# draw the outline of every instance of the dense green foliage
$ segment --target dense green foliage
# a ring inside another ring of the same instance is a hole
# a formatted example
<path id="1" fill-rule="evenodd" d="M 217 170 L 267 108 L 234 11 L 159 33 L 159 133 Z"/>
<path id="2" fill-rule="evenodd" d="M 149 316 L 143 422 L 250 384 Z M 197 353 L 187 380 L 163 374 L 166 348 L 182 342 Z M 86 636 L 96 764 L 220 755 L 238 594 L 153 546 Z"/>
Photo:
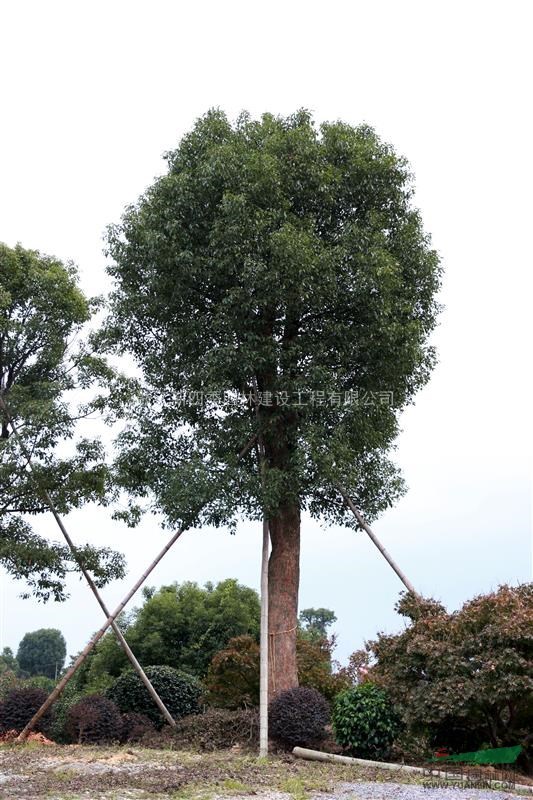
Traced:
<path id="1" fill-rule="evenodd" d="M 301 611 L 299 615 L 299 621 L 302 632 L 311 638 L 326 638 L 328 635 L 328 628 L 336 622 L 337 618 L 334 612 L 329 609 L 323 608 L 308 608 Z"/>
<path id="2" fill-rule="evenodd" d="M 176 719 L 187 715 L 196 713 L 199 709 L 198 703 L 201 692 L 200 685 L 193 676 L 168 666 L 148 666 L 145 671 L 153 686 L 170 713 Z M 145 715 L 160 727 L 164 721 L 162 715 L 136 672 L 130 669 L 121 674 L 108 691 L 107 696 L 114 701 L 120 710 L 125 713 L 135 712 Z"/>
<path id="3" fill-rule="evenodd" d="M 17 659 L 20 668 L 31 676 L 36 675 L 45 676 L 52 679 L 57 678 L 64 666 L 66 655 L 66 642 L 61 632 L 56 629 L 41 629 L 25 634 L 19 645 Z"/>
<path id="4" fill-rule="evenodd" d="M 417 212 L 411 205 L 412 186 L 407 164 L 368 127 L 326 122 L 318 130 L 305 110 L 283 119 L 266 113 L 258 122 L 244 113 L 233 126 L 221 111 L 210 111 L 167 157 L 168 169 L 109 232 L 110 273 L 116 281 L 106 338 L 108 345 L 132 354 L 142 368 L 147 393 L 128 413 L 132 423 L 120 440 L 119 476 L 123 486 L 142 502 L 151 493 L 154 506 L 171 523 L 200 521 L 217 525 L 234 523 L 243 513 L 257 519 L 264 505 L 253 450 L 238 462 L 236 456 L 260 424 L 267 454 L 266 505 L 273 516 L 286 503 L 306 507 L 312 515 L 354 526 L 354 520 L 338 500 L 336 481 L 344 483 L 370 519 L 393 502 L 403 488 L 397 472 L 385 455 L 398 431 L 398 414 L 428 377 L 435 357 L 426 340 L 435 323 L 439 267 Z M 249 400 L 255 384 L 259 390 L 257 410 Z M 132 506 L 131 521 L 138 519 L 138 506 Z"/>
<path id="5" fill-rule="evenodd" d="M 102 695 L 87 695 L 73 705 L 68 711 L 65 729 L 67 736 L 71 742 L 81 744 L 100 744 L 118 741 L 122 734 L 122 719 L 116 704 Z"/>
<path id="6" fill-rule="evenodd" d="M 272 739 L 282 745 L 291 748 L 295 746 L 309 746 L 320 743 L 326 736 L 325 726 L 330 722 L 330 708 L 328 703 L 322 695 L 315 689 L 304 687 L 297 687 L 275 695 L 269 706 L 269 734 Z"/>
<path id="7" fill-rule="evenodd" d="M 13 672 L 14 674 L 18 674 L 20 668 L 17 660 L 13 653 L 12 649 L 8 647 L 4 647 L 0 656 L 0 674 L 1 674 L 7 671 Z"/>
<path id="8" fill-rule="evenodd" d="M 258 639 L 260 610 L 258 595 L 253 589 L 243 586 L 232 578 L 214 585 L 209 583 L 203 588 L 192 582 L 162 587 L 158 592 L 147 593 L 144 605 L 121 623 L 126 638 L 142 665 L 155 664 L 177 667 L 200 677 L 204 677 L 213 656 L 225 647 L 232 637 L 249 634 Z M 97 688 L 98 682 L 110 675 L 117 676 L 128 664 L 123 651 L 112 632 L 103 639 L 90 663 L 86 676 L 86 684 Z"/>
<path id="9" fill-rule="evenodd" d="M 16 730 L 20 732 L 30 720 L 47 698 L 48 692 L 40 688 L 34 687 L 23 687 L 10 690 L 0 704 L 0 731 Z M 36 729 L 46 734 L 51 724 L 51 714 L 49 710 L 41 719 Z"/>
<path id="10" fill-rule="evenodd" d="M 420 602 L 408 594 L 399 602 L 398 610 L 410 620 L 410 624 L 402 634 L 379 637 L 370 647 L 376 662 L 371 671 L 372 679 L 384 686 L 395 703 L 400 708 L 409 729 L 414 733 L 427 733 L 433 745 L 452 747 L 460 752 L 474 750 L 486 743 L 494 747 L 518 744 L 530 732 L 533 719 L 533 582 L 515 587 L 503 586 L 493 593 L 476 597 L 457 611 L 448 613 L 440 603 L 433 601 Z"/>
<path id="11" fill-rule="evenodd" d="M 76 414 L 65 400 L 67 392 L 76 388 L 86 388 L 103 376 L 110 380 L 112 374 L 101 359 L 93 357 L 79 337 L 83 327 L 90 319 L 96 305 L 84 297 L 78 286 L 75 267 L 19 246 L 13 249 L 0 244 L 0 394 L 7 405 L 27 451 L 31 452 L 38 486 L 48 490 L 60 512 L 65 513 L 87 501 L 103 502 L 107 495 L 108 473 L 101 444 L 95 439 L 78 438 L 76 431 Z M 0 406 L 0 563 L 13 577 L 24 580 L 36 598 L 46 600 L 51 596 L 58 600 L 65 599 L 65 574 L 77 568 L 67 547 L 47 540 L 33 529 L 28 518 L 47 511 L 47 506 L 28 474 L 25 455 L 17 439 L 12 435 L 7 416 Z M 100 586 L 124 573 L 123 560 L 116 552 L 86 545 L 79 548 L 80 555 Z"/>
<path id="12" fill-rule="evenodd" d="M 334 731 L 337 742 L 352 755 L 364 758 L 375 759 L 386 758 L 394 740 L 400 731 L 400 720 L 385 691 L 369 682 L 366 682 L 340 693 L 335 700 L 332 713 Z"/>

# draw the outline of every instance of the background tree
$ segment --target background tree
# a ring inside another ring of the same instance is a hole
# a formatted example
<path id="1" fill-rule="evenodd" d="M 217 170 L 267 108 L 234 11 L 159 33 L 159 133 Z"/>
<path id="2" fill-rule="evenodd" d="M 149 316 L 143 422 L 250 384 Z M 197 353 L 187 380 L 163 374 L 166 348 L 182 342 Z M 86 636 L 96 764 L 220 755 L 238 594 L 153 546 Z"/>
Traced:
<path id="1" fill-rule="evenodd" d="M 0 656 L 0 674 L 1 674 L 7 671 L 12 671 L 16 676 L 18 673 L 20 668 L 18 662 L 13 653 L 12 649 L 8 647 L 4 647 Z"/>
<path id="2" fill-rule="evenodd" d="M 35 675 L 46 676 L 53 679 L 57 678 L 63 668 L 66 656 L 66 642 L 61 632 L 56 629 L 40 629 L 33 632 L 26 633 L 19 645 L 17 656 L 17 660 L 22 670 L 31 676 Z"/>
<path id="3" fill-rule="evenodd" d="M 303 633 L 311 638 L 327 638 L 328 632 L 328 628 L 336 622 L 337 618 L 334 612 L 329 609 L 323 608 L 308 608 L 301 611 L 299 615 L 299 619 Z"/>
<path id="4" fill-rule="evenodd" d="M 259 597 L 254 590 L 241 585 L 235 579 L 229 579 L 214 585 L 209 583 L 202 587 L 190 582 L 163 587 L 146 598 L 144 605 L 120 622 L 126 639 L 142 665 L 165 665 L 175 667 L 200 677 L 204 677 L 212 657 L 226 646 L 230 639 L 247 634 L 256 640 L 259 632 Z M 109 676 L 118 676 L 128 665 L 125 655 L 113 635 L 109 633 L 102 641 L 95 651 L 85 676 L 86 683 L 94 689 L 100 688 L 102 679 L 109 681 Z"/>
<path id="5" fill-rule="evenodd" d="M 368 127 L 326 122 L 318 130 L 305 110 L 283 119 L 266 113 L 258 122 L 244 113 L 233 126 L 221 111 L 210 111 L 167 157 L 168 169 L 109 232 L 110 273 L 116 282 L 107 334 L 108 345 L 132 354 L 143 370 L 145 394 L 127 416 L 134 421 L 120 438 L 119 475 L 132 497 L 130 519 L 134 523 L 145 500 L 164 515 L 169 525 L 234 525 L 241 514 L 258 520 L 266 503 L 272 546 L 269 567 L 269 628 L 272 645 L 271 694 L 297 685 L 296 649 L 301 511 L 328 522 L 357 525 L 339 501 L 337 482 L 345 486 L 371 521 L 401 495 L 403 483 L 387 455 L 398 431 L 398 414 L 427 380 L 435 357 L 426 340 L 435 323 L 439 266 L 412 200 L 412 183 L 407 164 Z M 236 456 L 253 434 L 262 436 L 266 459 L 266 498 L 263 493 L 254 450 L 239 460 Z"/>
<path id="6" fill-rule="evenodd" d="M 87 388 L 95 378 L 112 376 L 103 361 L 92 356 L 78 338 L 85 323 L 90 319 L 96 303 L 85 298 L 78 286 L 75 267 L 34 251 L 0 245 L 0 393 L 6 402 L 27 449 L 31 454 L 38 483 L 49 491 L 60 513 L 66 513 L 88 501 L 104 502 L 108 475 L 102 447 L 97 440 L 76 437 L 76 417 L 66 400 L 67 392 L 77 388 Z M 0 406 L 0 563 L 13 577 L 25 580 L 38 599 L 65 599 L 65 575 L 76 567 L 66 546 L 50 542 L 33 530 L 29 518 L 48 511 L 47 505 L 36 491 L 27 471 L 27 460 L 11 430 L 5 413 Z M 124 562 L 118 554 L 108 549 L 86 545 L 79 550 L 99 586 L 124 574 Z M 64 454 L 60 457 L 56 451 L 60 443 Z"/>
<path id="7" fill-rule="evenodd" d="M 460 751 L 475 750 L 486 742 L 495 747 L 518 744 L 530 732 L 533 717 L 533 582 L 516 587 L 501 586 L 496 592 L 474 598 L 456 612 L 448 613 L 440 603 L 428 600 L 421 603 L 410 595 L 404 595 L 397 609 L 411 621 L 406 630 L 399 635 L 381 635 L 368 646 L 375 662 L 370 671 L 370 678 L 386 688 L 391 698 L 402 711 L 409 729 L 416 734 L 427 734 L 432 745 L 447 746 Z"/>

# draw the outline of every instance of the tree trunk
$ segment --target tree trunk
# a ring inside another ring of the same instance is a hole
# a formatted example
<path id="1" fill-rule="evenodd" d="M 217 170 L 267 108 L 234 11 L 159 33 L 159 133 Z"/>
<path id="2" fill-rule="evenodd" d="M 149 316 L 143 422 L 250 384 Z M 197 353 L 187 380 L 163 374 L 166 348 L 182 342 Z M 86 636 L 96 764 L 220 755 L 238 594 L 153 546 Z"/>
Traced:
<path id="1" fill-rule="evenodd" d="M 269 607 L 269 654 L 270 658 L 269 681 L 269 698 L 272 699 L 277 693 L 298 686 L 296 646 L 299 580 L 300 540 L 300 510 L 297 503 L 281 507 L 278 514 L 270 519 L 271 554 L 269 560 L 268 584 Z"/>

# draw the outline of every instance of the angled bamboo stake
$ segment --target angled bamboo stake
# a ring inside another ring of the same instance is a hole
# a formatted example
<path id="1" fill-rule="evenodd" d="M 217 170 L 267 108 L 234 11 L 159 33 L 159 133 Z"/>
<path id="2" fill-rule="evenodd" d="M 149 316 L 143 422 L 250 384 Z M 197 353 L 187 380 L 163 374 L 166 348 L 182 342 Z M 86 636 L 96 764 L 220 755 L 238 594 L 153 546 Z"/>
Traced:
<path id="1" fill-rule="evenodd" d="M 103 600 L 93 579 L 86 569 L 78 551 L 65 526 L 48 491 L 39 485 L 35 477 L 31 456 L 19 433 L 8 407 L 2 394 L 0 394 L 0 404 L 5 414 L 6 418 L 26 460 L 28 473 L 32 484 L 48 506 L 77 564 L 92 592 L 107 618 L 111 617 L 110 613 Z M 166 720 L 173 728 L 177 725 L 175 721 L 156 691 L 125 639 L 117 623 L 113 619 L 111 626 L 127 657 L 162 714 Z"/>
<path id="2" fill-rule="evenodd" d="M 337 487 L 349 509 L 355 517 L 359 525 L 367 534 L 373 543 L 382 554 L 409 592 L 413 593 L 416 597 L 420 597 L 409 580 L 381 543 L 368 524 L 361 513 L 357 508 L 344 487 L 338 485 Z"/>
<path id="3" fill-rule="evenodd" d="M 15 741 L 19 743 L 24 742 L 36 724 L 59 697 L 70 680 L 86 659 L 89 654 L 104 635 L 111 624 L 122 612 L 127 604 L 147 579 L 152 572 L 186 529 L 183 525 L 174 534 L 137 581 L 114 611 L 106 620 L 100 629 L 96 632 L 57 685 L 21 732 Z M 242 459 L 254 444 L 257 438 L 255 433 L 238 454 L 237 460 Z"/>
<path id="4" fill-rule="evenodd" d="M 15 741 L 20 743 L 25 740 L 36 724 L 62 693 L 65 687 L 92 650 L 104 635 L 113 622 L 122 612 L 127 604 L 146 580 L 150 574 L 185 530 L 185 528 L 179 528 L 169 541 L 156 557 L 147 569 L 130 590 L 124 599 L 108 617 L 100 629 L 94 634 L 92 638 L 39 709 L 21 732 Z"/>

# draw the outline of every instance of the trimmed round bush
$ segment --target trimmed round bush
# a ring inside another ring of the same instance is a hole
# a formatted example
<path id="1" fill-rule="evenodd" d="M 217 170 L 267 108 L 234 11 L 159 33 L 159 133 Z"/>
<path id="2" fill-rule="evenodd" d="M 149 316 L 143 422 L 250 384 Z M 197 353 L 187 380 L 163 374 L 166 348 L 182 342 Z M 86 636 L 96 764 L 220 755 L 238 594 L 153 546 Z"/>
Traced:
<path id="1" fill-rule="evenodd" d="M 196 678 L 184 672 L 168 666 L 150 666 L 145 668 L 146 674 L 163 702 L 172 716 L 176 719 L 192 714 L 198 713 L 201 687 Z M 128 669 L 120 675 L 107 692 L 107 696 L 116 703 L 121 712 L 126 713 L 134 712 L 145 715 L 158 727 L 162 727 L 164 720 L 157 706 L 139 677 L 132 669 Z"/>
<path id="2" fill-rule="evenodd" d="M 120 713 L 115 703 L 102 695 L 93 694 L 85 696 L 68 710 L 65 728 L 70 741 L 81 744 L 101 744 L 119 740 L 122 732 L 122 721 Z"/>
<path id="3" fill-rule="evenodd" d="M 25 688 L 15 688 L 8 692 L 4 700 L 0 705 L 0 731 L 16 730 L 20 732 L 31 719 L 47 698 L 49 693 L 38 687 L 27 687 Z M 48 734 L 51 722 L 51 713 L 49 709 L 41 718 L 36 726 L 36 730 Z"/>
<path id="4" fill-rule="evenodd" d="M 131 712 L 122 715 L 121 719 L 122 723 L 120 739 L 121 743 L 135 742 L 139 742 L 145 735 L 153 733 L 155 729 L 152 721 L 146 715 L 135 712 Z"/>
<path id="5" fill-rule="evenodd" d="M 341 693 L 336 699 L 333 708 L 333 728 L 337 743 L 351 754 L 365 758 L 377 759 L 386 757 L 395 738 L 400 733 L 400 720 L 386 692 L 368 681 Z"/>
<path id="6" fill-rule="evenodd" d="M 325 728 L 330 719 L 330 711 L 328 702 L 317 690 L 307 687 L 298 687 L 280 693 L 271 702 L 269 706 L 269 733 L 272 739 L 286 747 L 305 746 L 319 743 L 327 737 Z"/>

